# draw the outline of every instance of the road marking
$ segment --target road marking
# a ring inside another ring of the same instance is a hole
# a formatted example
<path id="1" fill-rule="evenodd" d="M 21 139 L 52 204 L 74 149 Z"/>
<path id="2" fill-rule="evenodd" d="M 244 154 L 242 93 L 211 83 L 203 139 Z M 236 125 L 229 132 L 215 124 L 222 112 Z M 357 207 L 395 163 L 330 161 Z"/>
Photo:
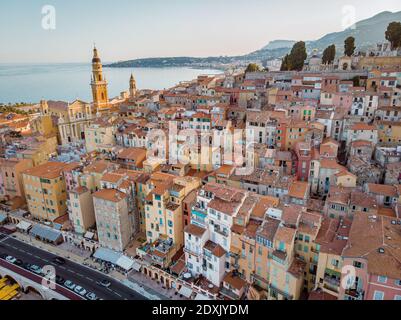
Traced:
<path id="1" fill-rule="evenodd" d="M 88 277 L 86 277 L 87 280 L 94 281 L 94 280 Z"/>

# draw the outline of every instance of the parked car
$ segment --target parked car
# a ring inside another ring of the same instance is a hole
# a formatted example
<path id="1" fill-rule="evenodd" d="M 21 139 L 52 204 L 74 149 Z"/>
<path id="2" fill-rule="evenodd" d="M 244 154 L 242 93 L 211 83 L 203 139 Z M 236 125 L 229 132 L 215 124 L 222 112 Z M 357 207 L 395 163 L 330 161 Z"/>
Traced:
<path id="1" fill-rule="evenodd" d="M 18 260 L 12 256 L 7 256 L 6 259 L 7 262 L 15 264 L 14 263 Z"/>
<path id="2" fill-rule="evenodd" d="M 111 282 L 105 279 L 102 280 L 97 282 L 97 284 L 106 288 L 109 288 L 111 286 Z"/>
<path id="3" fill-rule="evenodd" d="M 7 259 L 5 258 L 9 255 L 5 254 L 1 254 L 0 257 L 2 259 Z"/>
<path id="4" fill-rule="evenodd" d="M 74 291 L 82 296 L 85 296 L 87 292 L 85 289 L 80 286 L 76 286 L 74 290 Z"/>
<path id="5" fill-rule="evenodd" d="M 23 263 L 22 268 L 27 269 L 25 270 L 30 270 L 31 264 L 27 263 Z"/>
<path id="6" fill-rule="evenodd" d="M 13 263 L 18 266 L 22 266 L 23 265 L 23 261 L 19 259 L 18 259 Z"/>
<path id="7" fill-rule="evenodd" d="M 66 263 L 66 260 L 64 258 L 60 257 L 57 257 L 52 260 L 52 261 L 57 264 L 62 265 Z"/>
<path id="8" fill-rule="evenodd" d="M 89 292 L 86 296 L 86 298 L 93 301 L 98 300 L 98 297 L 96 296 L 97 295 L 91 292 Z"/>
<path id="9" fill-rule="evenodd" d="M 31 265 L 29 269 L 29 270 L 38 275 L 42 275 L 42 268 L 36 265 Z"/>
<path id="10" fill-rule="evenodd" d="M 76 286 L 72 281 L 68 280 L 66 282 L 65 280 L 64 286 L 71 290 L 75 290 L 74 289 Z"/>

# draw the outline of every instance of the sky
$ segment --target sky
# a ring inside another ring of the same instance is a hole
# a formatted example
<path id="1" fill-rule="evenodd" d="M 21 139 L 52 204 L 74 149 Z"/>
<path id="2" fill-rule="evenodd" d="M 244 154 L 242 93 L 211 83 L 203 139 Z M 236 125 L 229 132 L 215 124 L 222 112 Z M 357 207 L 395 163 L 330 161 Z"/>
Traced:
<path id="1" fill-rule="evenodd" d="M 328 33 L 343 30 L 346 19 L 343 11 L 345 6 L 353 6 L 357 21 L 368 18 L 383 11 L 401 11 L 401 0 L 333 0 L 329 1 L 315 0 L 121 0 L 0 0 L 0 63 L 46 63 L 87 62 L 91 59 L 93 43 L 96 43 L 103 61 L 107 62 L 150 57 L 191 56 L 201 57 L 210 56 L 239 55 L 260 49 L 270 41 L 278 39 L 301 40 L 315 40 Z M 52 5 L 55 10 L 55 20 L 45 12 L 41 13 L 45 5 Z M 54 20 L 56 29 L 49 28 Z"/>

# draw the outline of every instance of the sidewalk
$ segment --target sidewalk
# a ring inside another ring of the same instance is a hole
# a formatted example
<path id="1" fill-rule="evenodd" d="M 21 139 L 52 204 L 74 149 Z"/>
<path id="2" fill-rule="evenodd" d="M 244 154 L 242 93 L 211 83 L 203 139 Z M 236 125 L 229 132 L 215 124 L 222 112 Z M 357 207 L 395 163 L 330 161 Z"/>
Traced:
<path id="1" fill-rule="evenodd" d="M 28 235 L 17 232 L 13 234 L 16 239 L 33 246 L 44 250 L 48 252 L 67 259 L 87 267 L 102 274 L 100 264 L 93 261 L 90 257 L 90 252 L 85 252 L 81 255 L 78 248 L 72 248 L 72 245 L 66 244 L 57 247 L 53 245 L 47 244 L 33 238 Z M 128 277 L 115 270 L 106 275 L 116 280 L 150 300 L 168 300 L 173 298 L 174 292 L 172 293 L 167 290 L 161 288 L 161 286 L 155 288 L 156 283 L 155 283 L 144 276 L 141 277 L 142 274 L 132 271 L 128 276 Z M 134 273 L 138 275 L 137 277 L 131 277 Z"/>
<path id="2" fill-rule="evenodd" d="M 128 279 L 141 285 L 146 288 L 147 291 L 153 294 L 158 296 L 163 300 L 187 300 L 184 298 L 180 298 L 180 296 L 176 295 L 176 291 L 175 289 L 171 289 L 163 288 L 162 284 L 159 284 L 155 281 L 150 279 L 142 273 L 134 271 L 131 271 L 128 276 Z"/>
<path id="3" fill-rule="evenodd" d="M 82 264 L 90 266 L 93 268 L 99 268 L 100 265 L 90 260 L 90 252 L 85 252 L 77 248 L 73 248 L 70 244 L 64 243 L 58 247 L 40 241 L 33 238 L 28 235 L 17 232 L 12 235 L 17 239 L 53 254 L 70 260 L 79 264 Z"/>

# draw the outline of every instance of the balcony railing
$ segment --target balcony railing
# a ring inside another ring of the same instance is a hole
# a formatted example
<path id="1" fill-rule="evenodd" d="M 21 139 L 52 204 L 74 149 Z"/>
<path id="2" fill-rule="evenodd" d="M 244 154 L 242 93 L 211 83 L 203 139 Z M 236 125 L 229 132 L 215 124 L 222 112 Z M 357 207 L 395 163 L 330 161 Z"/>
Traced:
<path id="1" fill-rule="evenodd" d="M 349 289 L 346 289 L 345 291 L 345 295 L 349 296 L 351 299 L 356 300 L 363 300 L 364 295 L 364 291 L 362 289 L 358 289 L 353 288 Z"/>
<path id="2" fill-rule="evenodd" d="M 192 255 L 196 256 L 200 256 L 201 255 L 201 251 L 195 251 L 190 248 L 186 247 L 184 247 L 184 252 L 185 252 Z"/>

